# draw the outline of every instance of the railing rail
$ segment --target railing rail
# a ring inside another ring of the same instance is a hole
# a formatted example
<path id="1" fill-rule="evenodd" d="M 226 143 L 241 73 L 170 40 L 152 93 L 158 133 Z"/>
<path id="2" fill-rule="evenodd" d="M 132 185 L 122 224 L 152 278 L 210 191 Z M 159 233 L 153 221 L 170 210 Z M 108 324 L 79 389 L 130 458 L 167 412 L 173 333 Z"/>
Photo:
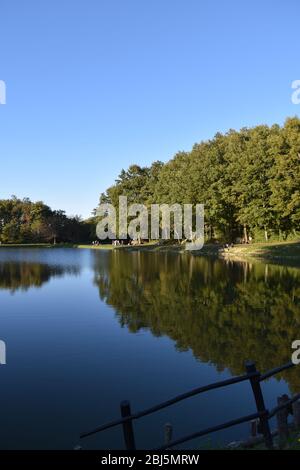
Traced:
<path id="1" fill-rule="evenodd" d="M 177 396 L 171 399 L 161 403 L 157 405 L 139 412 L 133 414 L 127 417 L 116 420 L 110 422 L 100 426 L 88 432 L 83 433 L 80 437 L 83 438 L 127 422 L 129 421 L 136 420 L 153 413 L 161 410 L 172 405 L 177 403 L 181 401 L 194 396 L 211 390 L 224 387 L 232 384 L 239 383 L 246 380 L 249 380 L 249 374 L 244 375 L 235 377 L 221 381 L 216 382 L 205 386 L 199 387 L 183 394 Z M 253 375 L 257 375 L 256 371 Z"/>
<path id="2" fill-rule="evenodd" d="M 296 365 L 292 362 L 288 362 L 288 363 L 273 369 L 260 376 L 260 381 L 263 381 L 281 372 L 290 368 L 294 367 Z"/>
<path id="3" fill-rule="evenodd" d="M 257 370 L 254 362 L 250 361 L 245 363 L 246 370 L 246 374 L 213 383 L 205 386 L 199 387 L 187 392 L 176 396 L 168 400 L 136 413 L 132 413 L 129 401 L 123 401 L 120 406 L 121 410 L 121 419 L 112 421 L 97 427 L 90 431 L 81 434 L 79 438 L 84 438 L 122 424 L 125 444 L 127 450 L 135 450 L 135 441 L 133 425 L 133 421 L 154 413 L 189 398 L 211 390 L 224 387 L 249 380 L 253 393 L 256 405 L 257 412 L 226 422 L 199 431 L 194 433 L 172 441 L 156 449 L 161 450 L 167 449 L 199 437 L 246 422 L 258 419 L 260 420 L 261 428 L 267 448 L 273 448 L 273 439 L 269 424 L 269 420 L 281 410 L 290 406 L 295 402 L 300 399 L 300 393 L 269 411 L 265 406 L 264 399 L 261 387 L 261 382 L 283 371 L 291 368 L 296 365 L 291 362 L 261 374 Z"/>
<path id="4" fill-rule="evenodd" d="M 263 414 L 263 412 L 253 414 L 249 415 L 233 420 L 226 422 L 222 424 L 207 428 L 198 432 L 192 434 L 176 440 L 170 442 L 154 450 L 164 450 L 174 446 L 179 445 L 190 440 L 207 435 L 220 430 L 235 426 L 236 425 L 251 421 L 255 419 L 260 418 Z"/>

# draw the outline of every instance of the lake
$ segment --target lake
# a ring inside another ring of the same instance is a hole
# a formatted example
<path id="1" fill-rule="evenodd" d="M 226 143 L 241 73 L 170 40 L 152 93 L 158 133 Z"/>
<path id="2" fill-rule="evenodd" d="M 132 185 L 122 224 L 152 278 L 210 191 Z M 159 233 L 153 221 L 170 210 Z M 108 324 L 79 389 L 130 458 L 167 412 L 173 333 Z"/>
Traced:
<path id="1" fill-rule="evenodd" d="M 300 269 L 255 262 L 237 263 L 195 256 L 185 253 L 126 252 L 119 250 L 41 249 L 0 248 L 0 339 L 6 342 L 8 364 L 0 366 L 1 408 L 0 447 L 4 449 L 70 449 L 79 444 L 84 448 L 114 449 L 123 447 L 122 431 L 120 427 L 80 440 L 79 435 L 105 422 L 119 417 L 119 402 L 124 399 L 129 399 L 134 412 L 197 387 L 244 372 L 244 361 L 253 359 L 262 372 L 291 360 L 291 342 L 300 337 Z M 174 426 L 174 438 L 256 411 L 249 383 L 242 383 L 194 397 L 134 423 L 137 448 L 150 448 L 163 444 L 163 425 L 169 421 Z M 263 384 L 267 405 L 273 407 L 279 394 L 300 392 L 299 371 L 295 368 Z M 207 448 L 249 436 L 250 424 L 244 424 L 186 444 L 185 448 Z"/>

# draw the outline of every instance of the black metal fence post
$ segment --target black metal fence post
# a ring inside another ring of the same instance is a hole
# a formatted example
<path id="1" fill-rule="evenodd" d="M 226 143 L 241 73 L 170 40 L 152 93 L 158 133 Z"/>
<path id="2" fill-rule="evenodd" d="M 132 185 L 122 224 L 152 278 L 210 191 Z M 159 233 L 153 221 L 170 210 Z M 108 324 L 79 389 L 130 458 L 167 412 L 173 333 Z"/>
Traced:
<path id="1" fill-rule="evenodd" d="M 262 412 L 264 414 L 260 417 L 261 431 L 264 436 L 265 442 L 267 448 L 272 449 L 273 447 L 273 440 L 272 435 L 270 429 L 268 417 L 268 411 L 265 406 L 264 399 L 260 384 L 260 372 L 256 368 L 254 361 L 247 361 L 245 365 L 246 367 L 246 371 L 249 376 L 249 378 L 254 396 L 258 412 Z"/>
<path id="2" fill-rule="evenodd" d="M 133 427 L 132 420 L 129 420 L 123 423 L 122 423 L 124 439 L 127 451 L 128 450 L 135 450 L 135 441 Z M 131 414 L 130 402 L 126 400 L 123 400 L 120 405 L 122 418 L 126 418 L 132 415 Z"/>

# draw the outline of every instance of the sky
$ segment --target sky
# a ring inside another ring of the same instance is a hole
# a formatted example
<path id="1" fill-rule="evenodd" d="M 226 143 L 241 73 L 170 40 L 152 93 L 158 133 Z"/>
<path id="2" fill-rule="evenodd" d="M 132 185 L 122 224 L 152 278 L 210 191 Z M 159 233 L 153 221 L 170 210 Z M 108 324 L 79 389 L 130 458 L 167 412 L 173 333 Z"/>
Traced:
<path id="1" fill-rule="evenodd" d="M 213 137 L 215 133 L 258 124 L 282 124 L 287 116 L 299 115 L 300 106 L 292 103 L 292 81 L 300 79 L 299 38 L 300 0 L 253 0 L 247 3 L 236 0 L 81 0 L 26 0 L 0 0 L 0 79 L 6 83 L 6 105 L 0 105 L 0 199 L 15 195 L 43 201 L 54 209 L 63 209 L 70 215 L 88 217 L 98 203 L 100 193 L 113 184 L 122 168 L 126 169 L 130 164 L 149 165 L 156 160 L 168 161 L 177 151 L 190 150 L 194 143 Z"/>

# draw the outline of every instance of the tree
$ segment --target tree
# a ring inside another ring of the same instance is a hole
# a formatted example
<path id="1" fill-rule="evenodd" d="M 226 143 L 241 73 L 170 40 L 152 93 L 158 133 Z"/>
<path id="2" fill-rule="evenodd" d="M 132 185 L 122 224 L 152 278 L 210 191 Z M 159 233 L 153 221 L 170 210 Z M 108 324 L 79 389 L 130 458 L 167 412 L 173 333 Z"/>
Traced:
<path id="1" fill-rule="evenodd" d="M 51 208 L 40 201 L 34 203 L 27 198 L 21 200 L 14 196 L 10 199 L 4 200 L 0 200 L 0 241 L 4 243 L 25 243 L 50 242 L 57 243 L 55 241 L 75 243 L 90 240 L 90 230 L 86 224 L 77 216 L 71 217 L 67 217 L 64 211 L 53 211 Z"/>
<path id="2" fill-rule="evenodd" d="M 230 130 L 225 134 L 217 133 L 213 139 L 195 145 L 190 152 L 178 152 L 168 163 L 155 162 L 149 167 L 141 167 L 137 165 L 131 165 L 128 170 L 122 170 L 114 185 L 101 195 L 100 202 L 111 202 L 117 209 L 119 195 L 126 195 L 129 203 L 142 203 L 148 206 L 152 203 L 163 204 L 205 204 L 205 226 L 207 239 L 216 239 L 233 240 L 241 235 L 247 242 L 250 233 L 255 236 L 263 233 L 266 241 L 275 234 L 286 237 L 291 232 L 297 233 L 300 227 L 300 119 L 295 117 L 287 120 L 283 127 L 276 125 L 271 126 L 261 125 L 250 129 L 244 128 L 239 131 Z"/>

